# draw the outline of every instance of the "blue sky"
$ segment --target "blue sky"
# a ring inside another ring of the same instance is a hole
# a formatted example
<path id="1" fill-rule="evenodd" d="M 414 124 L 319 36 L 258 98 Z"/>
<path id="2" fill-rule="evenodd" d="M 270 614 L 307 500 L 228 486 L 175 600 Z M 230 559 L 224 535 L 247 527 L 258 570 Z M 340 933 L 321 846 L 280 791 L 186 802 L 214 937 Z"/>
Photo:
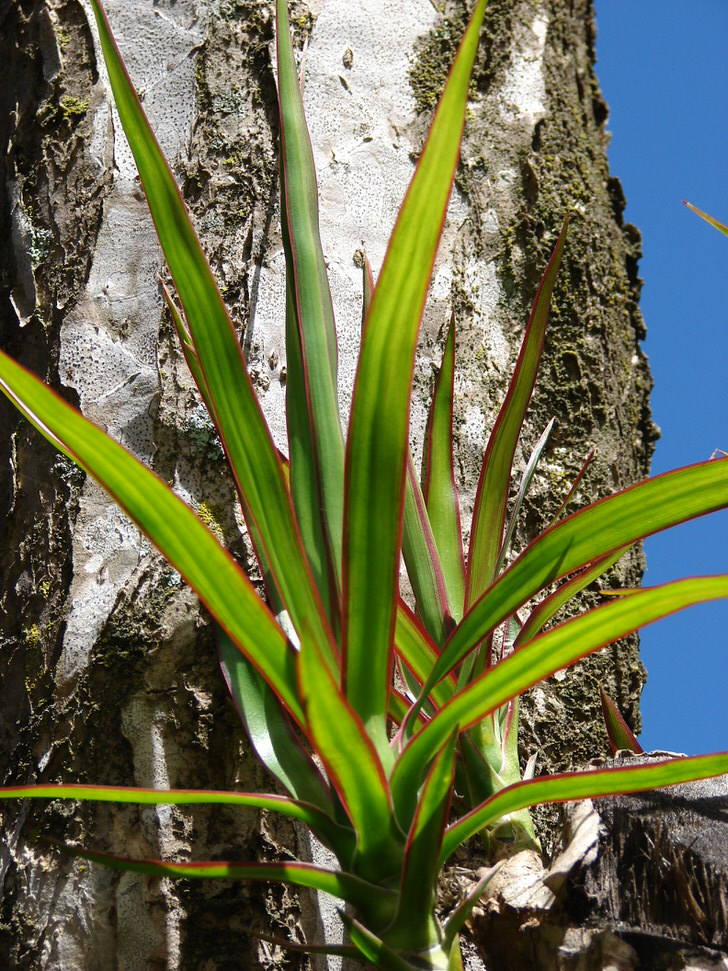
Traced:
<path id="1" fill-rule="evenodd" d="M 722 221 L 728 223 L 728 0 L 694 0 L 687 8 L 684 0 L 597 0 L 597 74 L 611 113 L 607 128 L 613 133 L 609 153 L 611 173 L 621 179 L 628 203 L 624 218 L 642 229 L 644 254 L 639 271 L 645 281 L 641 304 L 649 333 L 644 348 L 649 357 L 655 383 L 651 410 L 663 433 L 653 461 L 653 473 L 707 459 L 716 448 L 728 451 L 728 240 L 682 206 L 683 197 Z M 728 749 L 728 601 L 692 609 L 651 626 L 642 632 L 642 656 L 650 677 L 642 701 L 643 731 L 640 740 L 646 750 L 660 748 L 692 754 Z M 728 510 L 659 535 L 648 542 L 646 584 L 653 585 L 683 576 L 728 572 Z"/>

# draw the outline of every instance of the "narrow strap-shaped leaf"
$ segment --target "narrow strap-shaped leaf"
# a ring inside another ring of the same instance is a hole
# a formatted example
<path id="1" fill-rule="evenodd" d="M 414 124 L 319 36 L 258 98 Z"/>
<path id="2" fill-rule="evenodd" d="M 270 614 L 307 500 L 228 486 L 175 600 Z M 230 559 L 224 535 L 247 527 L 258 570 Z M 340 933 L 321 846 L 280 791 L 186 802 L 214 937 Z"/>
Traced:
<path id="1" fill-rule="evenodd" d="M 356 948 L 350 945 L 328 945 L 324 944 L 318 945 L 291 941 L 283 937 L 243 925 L 238 925 L 242 934 L 270 943 L 282 949 L 303 954 L 322 954 L 353 958 L 358 958 L 360 953 Z"/>
<path id="2" fill-rule="evenodd" d="M 703 219 L 720 232 L 728 236 L 728 226 L 725 225 L 685 200 L 682 202 L 691 210 Z"/>
<path id="3" fill-rule="evenodd" d="M 336 577 L 340 577 L 344 490 L 344 443 L 337 399 L 337 350 L 334 317 L 324 257 L 320 241 L 316 176 L 291 41 L 286 0 L 277 0 L 277 48 L 279 103 L 281 126 L 282 218 L 283 240 L 294 292 L 306 397 L 325 532 Z"/>
<path id="4" fill-rule="evenodd" d="M 454 779 L 455 746 L 457 735 L 456 729 L 433 763 L 418 800 L 417 810 L 408 835 L 401 881 L 397 916 L 387 932 L 387 941 L 403 950 L 422 950 L 438 940 L 438 930 L 434 915 L 439 868 L 438 861 L 444 832 L 447 824 Z"/>
<path id="5" fill-rule="evenodd" d="M 637 754 L 644 752 L 642 748 L 611 697 L 606 692 L 600 683 L 600 698 L 603 717 L 609 740 L 610 746 L 614 755 L 621 750 L 628 750 Z"/>
<path id="6" fill-rule="evenodd" d="M 164 296 L 176 329 L 185 360 L 218 435 L 221 435 L 213 401 L 210 395 L 192 340 L 181 313 L 166 285 L 162 282 Z M 275 614 L 279 613 L 284 609 L 267 560 L 263 544 L 248 509 L 245 495 L 239 494 L 251 541 L 264 581 L 267 597 Z M 286 468 L 283 464 L 283 470 L 287 488 L 289 487 Z M 279 460 L 284 463 L 283 459 L 279 454 Z"/>
<path id="7" fill-rule="evenodd" d="M 481 806 L 476 808 L 448 828 L 444 839 L 440 860 L 441 866 L 455 849 L 486 826 L 490 826 L 505 815 L 523 809 L 542 804 L 633 793 L 714 777 L 728 773 L 728 753 L 671 759 L 644 764 L 538 777 L 518 783 L 502 791 Z"/>
<path id="8" fill-rule="evenodd" d="M 22 367 L 0 351 L 0 387 L 33 424 L 52 441 L 61 440 L 67 454 L 101 484 L 135 524 L 145 533 L 197 593 L 221 626 L 264 676 L 300 724 L 304 721 L 297 691 L 294 652 L 244 573 L 197 517 L 156 475 Z"/>
<path id="9" fill-rule="evenodd" d="M 308 401 L 306 390 L 300 336 L 290 271 L 287 275 L 286 306 L 286 360 L 287 370 L 286 393 L 286 420 L 290 461 L 290 480 L 292 497 L 303 544 L 326 612 L 335 631 L 339 625 L 340 603 L 332 573 L 333 569 L 322 521 L 322 503 Z"/>
<path id="10" fill-rule="evenodd" d="M 454 473 L 452 423 L 453 418 L 456 322 L 453 314 L 428 418 L 423 455 L 423 491 L 436 545 L 440 558 L 450 607 L 457 622 L 462 618 L 465 595 L 465 571 L 459 503 Z"/>
<path id="11" fill-rule="evenodd" d="M 550 260 L 540 284 L 507 395 L 488 441 L 476 495 L 471 532 L 466 582 L 466 611 L 494 581 L 496 564 L 503 539 L 503 529 L 510 485 L 511 469 L 523 421 L 534 387 L 542 352 L 552 291 L 556 280 L 565 241 L 568 222 L 567 216 Z"/>
<path id="12" fill-rule="evenodd" d="M 408 451 L 406 477 L 402 545 L 402 551 L 419 613 L 428 632 L 438 645 L 442 645 L 454 627 L 454 622 L 448 601 L 443 572 L 423 496 L 415 474 L 412 458 Z"/>
<path id="13" fill-rule="evenodd" d="M 245 497 L 244 512 L 263 543 L 265 556 L 280 594 L 297 627 L 306 621 L 322 649 L 331 656 L 333 651 L 324 614 L 302 546 L 282 468 L 250 380 L 237 337 L 169 167 L 152 132 L 117 49 L 100 0 L 91 0 L 116 105 L 135 160 L 167 263 L 172 275 L 207 388 L 214 404 L 215 418 L 241 495 Z"/>
<path id="14" fill-rule="evenodd" d="M 221 668 L 233 700 L 259 760 L 294 798 L 316 805 L 330 817 L 333 812 L 330 789 L 310 756 L 305 752 L 290 725 L 285 711 L 268 684 L 232 642 L 223 630 L 217 627 L 216 638 Z"/>
<path id="15" fill-rule="evenodd" d="M 252 862 L 224 861 L 176 862 L 171 861 L 135 859 L 104 853 L 63 846 L 63 850 L 73 855 L 119 871 L 140 873 L 150 876 L 192 879 L 226 879 L 281 883 L 305 887 L 328 893 L 351 904 L 358 909 L 364 905 L 373 910 L 378 903 L 384 911 L 389 910 L 392 893 L 344 872 L 335 871 L 312 864 L 295 861 Z"/>
<path id="16" fill-rule="evenodd" d="M 495 568 L 495 576 L 501 571 L 506 556 L 509 550 L 522 505 L 537 467 L 538 463 L 547 443 L 549 436 L 556 419 L 552 418 L 536 443 L 523 474 L 503 540 Z"/>
<path id="17" fill-rule="evenodd" d="M 464 730 L 544 678 L 643 626 L 694 604 L 728 597 L 728 575 L 687 579 L 652 588 L 636 591 L 630 596 L 587 612 L 535 638 L 455 695 L 409 743 L 398 760 L 391 780 L 392 792 L 399 820 L 407 819 L 414 810 L 414 796 L 421 781 L 425 767 L 440 749 L 456 726 Z"/>
<path id="18" fill-rule="evenodd" d="M 397 652 L 421 684 L 425 682 L 433 669 L 439 655 L 435 644 L 404 602 L 400 600 L 397 611 L 395 635 L 395 648 Z M 443 704 L 453 695 L 455 688 L 454 678 L 448 677 L 435 684 L 430 697 L 438 707 Z"/>
<path id="19" fill-rule="evenodd" d="M 322 660 L 315 643 L 304 630 L 297 664 L 301 698 L 305 712 L 308 733 L 354 827 L 357 836 L 355 860 L 358 873 L 378 881 L 382 872 L 398 865 L 398 850 L 404 842 L 403 835 L 397 834 L 388 782 L 381 760 L 360 719 L 347 702 Z"/>
<path id="20" fill-rule="evenodd" d="M 411 383 L 418 329 L 458 157 L 470 78 L 486 1 L 479 0 L 454 62 L 427 141 L 392 234 L 364 330 L 347 442 L 344 551 L 344 686 L 347 697 L 381 750 L 388 742 L 386 731 L 387 699 L 390 685 L 391 653 L 396 613 Z"/>
<path id="21" fill-rule="evenodd" d="M 408 962 L 393 949 L 386 944 L 360 921 L 344 911 L 340 911 L 340 916 L 348 931 L 350 938 L 355 945 L 359 953 L 372 965 L 380 971 L 418 971 L 423 967 L 419 963 L 415 965 Z"/>
<path id="22" fill-rule="evenodd" d="M 629 547 L 622 547 L 614 552 L 598 559 L 563 583 L 551 594 L 535 606 L 520 631 L 515 641 L 516 648 L 536 636 L 556 613 L 562 607 L 619 561 Z"/>
<path id="23" fill-rule="evenodd" d="M 569 504 L 574 496 L 578 487 L 590 464 L 595 456 L 596 452 L 593 448 L 588 454 L 562 502 L 548 524 L 549 526 L 558 521 L 562 514 Z"/>
<path id="24" fill-rule="evenodd" d="M 537 537 L 470 610 L 444 647 L 430 680 L 428 688 L 452 669 L 500 623 L 548 584 L 634 542 L 674 525 L 728 506 L 728 462 L 708 461 L 654 477 L 586 507 L 554 525 Z"/>
<path id="25" fill-rule="evenodd" d="M 219 435 L 219 430 L 215 416 L 214 408 L 191 336 L 182 314 L 166 284 L 161 281 L 164 298 L 173 321 L 185 361 L 199 391 L 211 420 Z"/>
<path id="26" fill-rule="evenodd" d="M 336 826 L 317 807 L 278 795 L 216 790 L 158 789 L 134 787 L 72 784 L 35 784 L 28 785 L 0 787 L 0 799 L 59 799 L 81 801 L 146 805 L 221 805 L 244 808 L 265 809 L 303 822 L 317 830 L 331 831 Z"/>

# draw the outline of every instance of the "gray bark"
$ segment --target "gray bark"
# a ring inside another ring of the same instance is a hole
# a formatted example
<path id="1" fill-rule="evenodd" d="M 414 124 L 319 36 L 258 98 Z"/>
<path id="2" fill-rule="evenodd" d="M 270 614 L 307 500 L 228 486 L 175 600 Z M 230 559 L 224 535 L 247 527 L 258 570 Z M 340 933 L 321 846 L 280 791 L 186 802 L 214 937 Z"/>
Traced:
<path id="1" fill-rule="evenodd" d="M 598 450 L 576 498 L 583 501 L 605 495 L 646 475 L 654 439 L 639 300 L 639 232 L 622 222 L 623 197 L 606 164 L 605 106 L 594 75 L 594 16 L 589 0 L 491 0 L 458 177 L 423 328 L 413 407 L 412 444 L 417 447 L 451 308 L 459 324 L 456 432 L 464 521 L 471 510 L 484 443 L 503 396 L 539 279 L 567 208 L 573 212 L 569 240 L 551 315 L 551 331 L 518 465 L 553 414 L 558 424 L 518 535 L 521 546 L 556 510 L 590 448 Z M 80 0 L 0 0 L 0 42 L 7 75 L 0 118 L 3 250 L 1 345 L 154 467 L 218 530 L 235 554 L 251 562 L 219 451 L 164 315 L 157 278 L 164 266 L 108 92 L 88 5 Z M 3 687 L 0 733 L 4 782 L 65 781 L 174 786 L 270 788 L 243 742 L 218 676 L 208 625 L 193 595 L 102 494 L 2 403 L 0 425 L 0 671 Z M 117 875 L 64 858 L 39 835 L 140 856 L 273 858 L 301 847 L 297 834 L 265 817 L 228 812 L 96 808 L 58 804 L 2 805 L 0 959 L 6 967 L 55 969 L 280 967 L 283 953 L 242 934 L 243 928 L 314 934 L 310 904 L 286 890 L 222 884 L 198 886 Z M 270 4 L 256 0 L 108 1 L 107 8 L 123 54 L 179 180 L 241 336 L 267 416 L 282 447 L 285 352 L 282 341 L 282 254 L 277 220 L 276 117 Z M 374 0 L 356 5 L 340 0 L 314 0 L 293 10 L 299 41 L 308 36 L 305 94 L 320 183 L 323 233 L 342 347 L 341 401 L 346 414 L 360 318 L 360 250 L 364 246 L 376 270 L 464 21 L 464 5 L 452 2 L 439 17 L 428 0 Z M 533 690 L 523 709 L 523 757 L 536 750 L 545 770 L 577 765 L 605 752 L 596 682 L 601 681 L 636 729 L 643 674 L 635 637 Z M 643 565 L 638 551 L 617 567 L 607 584 L 638 583 Z"/>

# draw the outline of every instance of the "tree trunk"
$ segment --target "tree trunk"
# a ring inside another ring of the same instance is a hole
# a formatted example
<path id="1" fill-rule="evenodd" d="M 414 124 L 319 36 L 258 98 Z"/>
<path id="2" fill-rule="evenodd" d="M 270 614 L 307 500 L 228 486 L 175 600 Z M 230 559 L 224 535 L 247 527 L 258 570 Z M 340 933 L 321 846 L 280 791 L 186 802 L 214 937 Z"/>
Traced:
<path id="1" fill-rule="evenodd" d="M 650 376 L 640 342 L 645 333 L 638 305 L 640 232 L 622 222 L 623 196 L 606 163 L 605 106 L 594 73 L 594 21 L 591 0 L 490 0 L 462 156 L 423 328 L 413 404 L 412 439 L 417 450 L 451 309 L 458 323 L 456 433 L 464 521 L 469 521 L 484 444 L 503 397 L 539 280 L 567 209 L 572 218 L 537 390 L 525 431 L 521 467 L 550 417 L 557 417 L 545 463 L 536 477 L 518 538 L 521 545 L 556 512 L 591 448 L 597 451 L 575 497 L 579 503 L 607 494 L 646 475 L 656 433 L 649 411 Z M 128 148 L 112 106 L 89 5 L 83 0 L 0 0 L 0 55 L 7 69 L 0 118 L 3 254 L 0 344 L 156 469 L 253 569 L 219 447 L 176 344 L 157 280 L 165 270 Z M 270 788 L 245 745 L 219 676 L 209 626 L 193 594 L 99 490 L 2 402 L 0 426 L 0 668 L 3 686 L 0 738 L 4 782 L 63 781 L 212 788 Z M 6 968 L 120 969 L 306 966 L 306 961 L 244 934 L 245 928 L 316 937 L 318 919 L 309 900 L 277 887 L 156 881 L 87 866 L 59 853 L 44 837 L 133 855 L 175 858 L 276 858 L 301 845 L 302 835 L 268 817 L 236 812 L 102 807 L 58 803 L 2 805 L 0 960 Z M 106 0 L 112 28 L 163 148 L 173 165 L 246 350 L 250 370 L 279 445 L 284 448 L 283 257 L 278 224 L 277 131 L 270 4 L 261 0 Z M 361 315 L 361 253 L 366 250 L 376 271 L 465 20 L 465 4 L 448 2 L 440 15 L 429 0 L 312 0 L 291 10 L 299 45 L 307 42 L 305 98 L 319 177 L 322 229 L 339 329 L 342 411 L 347 414 Z M 633 637 L 531 691 L 523 709 L 522 754 L 538 752 L 541 769 L 564 768 L 606 753 L 596 684 L 601 680 L 635 730 L 644 674 Z M 639 583 L 643 562 L 638 550 L 616 567 L 606 584 Z"/>

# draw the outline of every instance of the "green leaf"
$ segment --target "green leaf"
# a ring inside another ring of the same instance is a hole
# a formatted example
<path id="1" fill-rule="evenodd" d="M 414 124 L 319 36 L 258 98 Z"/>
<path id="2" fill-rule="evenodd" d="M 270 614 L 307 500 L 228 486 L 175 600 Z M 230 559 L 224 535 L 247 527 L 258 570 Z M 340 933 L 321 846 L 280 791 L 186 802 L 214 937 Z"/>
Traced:
<path id="1" fill-rule="evenodd" d="M 500 572 L 511 544 L 514 532 L 523 503 L 539 461 L 547 443 L 551 431 L 556 419 L 552 418 L 539 438 L 533 450 L 523 474 L 519 488 L 498 557 L 495 568 L 496 575 Z"/>
<path id="2" fill-rule="evenodd" d="M 444 839 L 440 860 L 441 864 L 465 841 L 486 826 L 491 826 L 505 815 L 537 805 L 645 791 L 718 776 L 728 772 L 728 753 L 673 759 L 645 764 L 539 777 L 518 783 L 504 790 L 449 827 Z"/>
<path id="3" fill-rule="evenodd" d="M 317 807 L 277 795 L 229 791 L 176 789 L 164 790 L 148 788 L 70 784 L 37 784 L 29 785 L 0 787 L 0 799 L 54 799 L 142 805 L 221 805 L 243 808 L 265 809 L 303 822 L 315 830 L 331 831 L 333 824 Z"/>
<path id="4" fill-rule="evenodd" d="M 313 632 L 322 650 L 333 656 L 330 633 L 304 552 L 280 462 L 251 383 L 237 337 L 169 167 L 157 143 L 121 59 L 99 0 L 91 0 L 117 109 L 134 157 L 159 237 L 185 315 L 191 338 L 214 409 L 215 419 L 240 492 L 248 525 L 256 529 L 281 597 L 298 628 L 305 621 Z"/>
<path id="5" fill-rule="evenodd" d="M 611 749 L 614 755 L 621 750 L 627 750 L 638 754 L 644 752 L 617 707 L 615 703 L 600 684 L 599 686 L 602 711 Z"/>
<path id="6" fill-rule="evenodd" d="M 472 911 L 490 882 L 503 866 L 499 863 L 493 867 L 481 878 L 470 892 L 449 915 L 444 928 L 444 946 L 446 950 L 457 947 L 457 935 L 471 915 Z"/>
<path id="7" fill-rule="evenodd" d="M 378 882 L 398 871 L 405 838 L 396 828 L 387 778 L 378 754 L 359 717 L 351 708 L 321 658 L 314 641 L 304 631 L 298 658 L 300 693 L 305 712 L 308 733 L 332 783 L 335 787 L 356 831 L 356 850 L 352 864 L 360 875 Z"/>
<path id="8" fill-rule="evenodd" d="M 695 213 L 724 235 L 728 235 L 728 226 L 720 222 L 688 202 L 683 200 L 684 205 L 685 205 Z"/>
<path id="9" fill-rule="evenodd" d="M 290 725 L 284 710 L 271 688 L 233 643 L 222 629 L 217 626 L 216 635 L 220 664 L 230 692 L 259 760 L 289 792 L 294 798 L 313 804 L 330 816 L 333 811 L 330 789 L 310 756 L 305 752 Z"/>
<path id="10" fill-rule="evenodd" d="M 448 602 L 443 572 L 423 496 L 415 475 L 412 459 L 408 451 L 407 460 L 402 546 L 403 555 L 419 613 L 428 632 L 439 646 L 443 644 L 454 627 L 454 622 Z"/>
<path id="11" fill-rule="evenodd" d="M 289 272 L 286 295 L 286 420 L 290 461 L 290 486 L 298 525 L 317 588 L 333 630 L 338 630 L 340 623 L 340 605 L 321 513 L 322 505 L 309 407 L 306 390 L 299 329 L 292 286 Z"/>
<path id="12" fill-rule="evenodd" d="M 510 485 L 511 469 L 523 421 L 534 387 L 542 352 L 552 292 L 561 260 L 568 224 L 567 216 L 550 260 L 540 284 L 507 395 L 489 439 L 480 476 L 473 514 L 466 583 L 466 611 L 494 581 L 499 552 L 503 541 L 503 531 Z"/>
<path id="13" fill-rule="evenodd" d="M 458 622 L 462 618 L 465 595 L 465 573 L 459 503 L 454 474 L 452 427 L 455 361 L 455 320 L 452 316 L 448 336 L 428 418 L 423 455 L 423 489 L 429 517 L 439 556 L 451 611 Z"/>
<path id="14" fill-rule="evenodd" d="M 63 850 L 73 855 L 119 871 L 140 873 L 148 876 L 191 879 L 227 879 L 290 884 L 325 892 L 346 902 L 357 908 L 380 909 L 385 913 L 391 909 L 394 894 L 347 873 L 327 869 L 311 864 L 295 861 L 252 862 L 220 861 L 180 862 L 135 859 L 71 847 L 61 846 Z"/>
<path id="15" fill-rule="evenodd" d="M 264 676 L 299 723 L 303 723 L 303 714 L 297 692 L 294 651 L 241 569 L 190 509 L 151 471 L 96 426 L 84 418 L 41 382 L 0 351 L 0 387 L 29 420 L 52 441 L 60 440 L 66 453 L 101 484 L 129 517 L 154 543 L 160 551 L 197 593 L 221 626 Z"/>
<path id="16" fill-rule="evenodd" d="M 438 655 L 437 647 L 404 602 L 400 601 L 397 613 L 395 635 L 395 650 L 422 685 L 426 681 L 437 661 Z M 438 707 L 443 704 L 453 695 L 455 688 L 454 678 L 448 676 L 433 687 L 430 697 Z"/>
<path id="17" fill-rule="evenodd" d="M 344 468 L 344 443 L 337 400 L 337 350 L 335 324 L 325 262 L 320 240 L 316 176 L 291 41 L 286 0 L 277 0 L 277 50 L 280 117 L 281 121 L 282 227 L 289 281 L 292 285 L 304 377 L 303 386 L 310 422 L 316 474 L 327 543 L 336 577 L 341 577 Z"/>
<path id="18" fill-rule="evenodd" d="M 629 547 L 623 547 L 610 554 L 595 561 L 562 584 L 551 594 L 534 607 L 516 639 L 515 644 L 516 649 L 534 637 L 562 607 L 619 561 Z"/>
<path id="19" fill-rule="evenodd" d="M 548 584 L 628 545 L 671 526 L 728 506 L 728 462 L 708 461 L 654 477 L 595 503 L 569 516 L 542 533 L 495 582 L 466 615 L 445 646 L 428 683 L 428 688 L 452 669 L 500 623 Z"/>
<path id="20" fill-rule="evenodd" d="M 406 961 L 394 950 L 385 943 L 362 923 L 352 916 L 341 910 L 340 917 L 348 930 L 350 938 L 361 955 L 380 971 L 421 971 L 423 964 L 413 965 Z"/>
<path id="21" fill-rule="evenodd" d="M 469 89 L 469 78 L 478 43 L 478 34 L 485 10 L 485 0 L 479 0 L 453 66 L 427 141 L 392 234 L 364 330 L 357 377 L 354 390 L 347 447 L 344 548 L 344 688 L 351 705 L 360 716 L 381 754 L 388 745 L 386 719 L 398 583 L 411 382 L 418 330 L 457 161 Z"/>
<path id="22" fill-rule="evenodd" d="M 405 951 L 426 949 L 439 939 L 439 931 L 434 915 L 439 868 L 438 859 L 449 812 L 454 776 L 455 745 L 458 734 L 456 730 L 434 760 L 418 800 L 417 810 L 408 835 L 401 881 L 397 916 L 387 932 L 387 942 Z"/>
<path id="23" fill-rule="evenodd" d="M 426 766 L 458 725 L 463 731 L 544 678 L 643 626 L 693 604 L 728 597 L 728 575 L 680 580 L 661 586 L 636 591 L 630 596 L 589 611 L 535 638 L 455 695 L 409 743 L 398 760 L 390 782 L 399 820 L 408 819 L 414 811 L 415 795 Z"/>

